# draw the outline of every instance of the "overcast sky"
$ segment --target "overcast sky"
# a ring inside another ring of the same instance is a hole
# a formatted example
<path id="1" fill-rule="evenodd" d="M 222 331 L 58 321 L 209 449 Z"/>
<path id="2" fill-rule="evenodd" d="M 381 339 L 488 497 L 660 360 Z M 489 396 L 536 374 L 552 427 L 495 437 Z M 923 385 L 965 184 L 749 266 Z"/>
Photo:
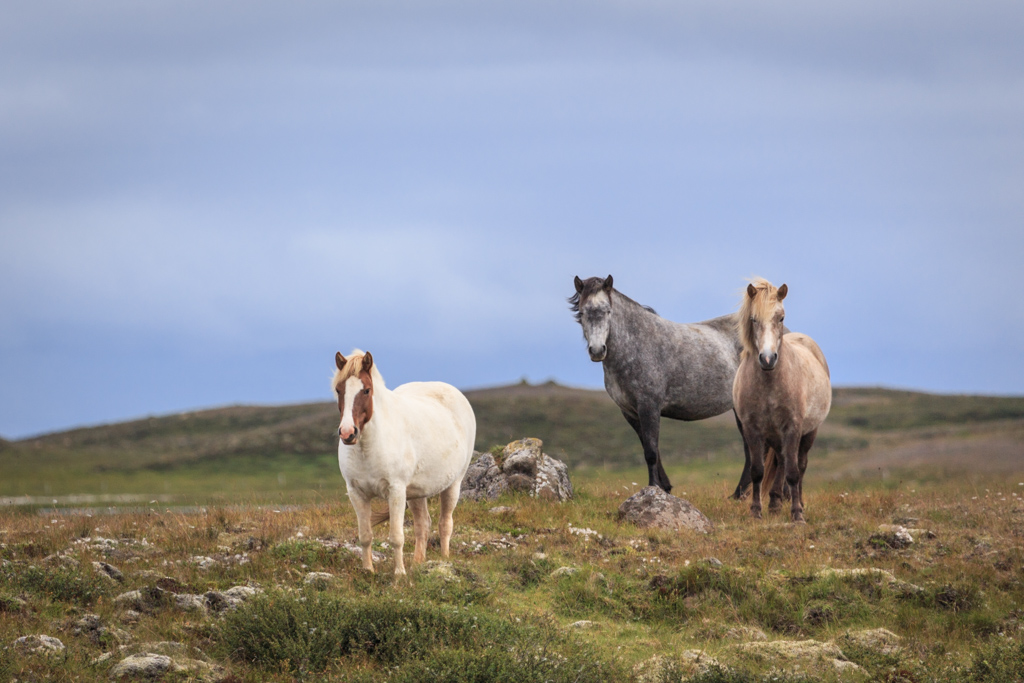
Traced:
<path id="1" fill-rule="evenodd" d="M 786 323 L 820 341 L 837 385 L 881 385 L 941 392 L 1024 394 L 1024 5 L 1017 1 L 660 2 L 639 0 L 572 2 L 264 2 L 43 0 L 6 3 L 0 23 L 0 435 L 12 438 L 79 425 L 227 404 L 327 400 L 335 350 L 371 349 L 388 384 L 437 378 L 464 388 L 552 378 L 576 386 L 602 386 L 601 366 L 591 363 L 567 304 L 574 276 L 615 275 L 616 288 L 674 321 L 695 321 L 734 311 L 745 278 L 756 274 L 790 286 Z"/>

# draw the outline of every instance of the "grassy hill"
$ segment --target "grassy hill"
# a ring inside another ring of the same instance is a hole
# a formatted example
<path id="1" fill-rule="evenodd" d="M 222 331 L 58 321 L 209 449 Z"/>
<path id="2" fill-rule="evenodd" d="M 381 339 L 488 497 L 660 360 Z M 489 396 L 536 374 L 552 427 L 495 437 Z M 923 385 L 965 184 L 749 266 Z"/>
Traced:
<path id="1" fill-rule="evenodd" d="M 0 481 L 0 496 L 64 496 L 77 493 L 167 495 L 198 499 L 213 495 L 238 496 L 300 491 L 336 492 L 342 487 L 335 460 L 338 413 L 334 402 L 281 406 L 234 406 L 71 430 L 13 442 L 0 442 L 0 458 L 5 476 Z M 873 388 L 836 388 L 832 410 L 812 453 L 811 478 L 849 478 L 914 469 L 922 476 L 964 471 L 1024 471 L 1024 397 L 947 396 Z M 642 454 L 637 438 L 605 391 L 570 388 L 552 383 L 533 385 L 521 384 L 466 392 L 478 418 L 477 450 L 484 450 L 527 435 L 542 438 L 547 453 L 567 461 L 581 477 L 593 470 L 629 470 L 632 476 L 643 476 Z M 661 449 L 671 476 L 735 482 L 742 462 L 742 446 L 731 413 L 696 423 L 662 421 Z"/>

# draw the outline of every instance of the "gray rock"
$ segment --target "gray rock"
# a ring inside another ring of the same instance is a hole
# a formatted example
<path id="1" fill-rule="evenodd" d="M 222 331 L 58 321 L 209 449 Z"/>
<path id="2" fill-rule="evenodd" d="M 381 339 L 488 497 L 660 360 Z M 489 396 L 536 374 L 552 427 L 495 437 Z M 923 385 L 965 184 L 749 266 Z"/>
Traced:
<path id="1" fill-rule="evenodd" d="M 866 650 L 880 654 L 892 656 L 902 654 L 901 637 L 883 628 L 878 628 L 854 631 L 849 631 L 834 640 L 844 651 L 848 649 L 857 649 Z"/>
<path id="2" fill-rule="evenodd" d="M 325 589 L 333 582 L 335 578 L 333 574 L 325 572 L 310 572 L 305 575 L 303 582 L 304 584 L 315 588 L 321 590 Z"/>
<path id="3" fill-rule="evenodd" d="M 58 639 L 54 637 L 46 635 L 30 635 L 21 637 L 14 641 L 14 649 L 22 654 L 36 656 L 45 656 L 50 657 L 63 655 L 66 649 L 63 643 Z"/>
<path id="4" fill-rule="evenodd" d="M 116 582 L 120 583 L 124 581 L 124 577 L 122 572 L 119 569 L 108 563 L 100 561 L 93 561 L 92 564 L 93 568 L 100 574 Z"/>
<path id="5" fill-rule="evenodd" d="M 877 533 L 869 538 L 869 543 L 880 543 L 894 549 L 905 549 L 914 543 L 914 539 L 905 527 L 898 525 L 880 525 Z"/>
<path id="6" fill-rule="evenodd" d="M 813 677 L 837 677 L 841 680 L 863 680 L 868 676 L 861 667 L 847 660 L 840 648 L 835 643 L 810 640 L 798 641 L 778 640 L 777 641 L 751 642 L 735 645 L 729 648 L 760 671 L 776 670 L 792 675 L 809 675 Z"/>
<path id="7" fill-rule="evenodd" d="M 193 594 L 181 593 L 173 595 L 174 604 L 177 609 L 188 612 L 206 612 L 207 606 L 205 596 Z"/>
<path id="8" fill-rule="evenodd" d="M 633 668 L 634 680 L 638 683 L 661 683 L 665 681 L 682 681 L 706 673 L 713 667 L 721 667 L 717 660 L 701 650 L 685 650 L 677 656 L 670 656 L 656 655 L 638 664 Z"/>
<path id="9" fill-rule="evenodd" d="M 690 529 L 704 533 L 708 533 L 713 530 L 713 525 L 709 519 L 689 502 L 671 495 L 657 486 L 647 486 L 622 503 L 619 508 L 619 519 L 630 522 L 641 528 L 658 528 L 670 530 Z"/>
<path id="10" fill-rule="evenodd" d="M 526 492 L 532 496 L 555 501 L 563 501 L 573 498 L 572 486 L 565 463 L 550 457 L 542 452 L 542 441 L 535 438 L 526 438 L 506 444 L 500 462 L 490 453 L 478 454 L 468 468 L 461 487 L 461 497 L 472 500 L 494 500 L 507 490 Z"/>
<path id="11" fill-rule="evenodd" d="M 733 640 L 737 640 L 743 642 L 759 642 L 768 640 L 766 633 L 759 628 L 746 626 L 739 626 L 731 629 L 725 633 L 725 638 Z"/>
<path id="12" fill-rule="evenodd" d="M 208 591 L 204 596 L 207 608 L 214 612 L 222 612 L 235 609 L 247 600 L 259 593 L 261 589 L 249 586 L 236 586 L 224 591 Z"/>
<path id="13" fill-rule="evenodd" d="M 191 680 L 197 680 L 204 681 L 219 678 L 224 669 L 203 661 L 182 657 L 172 657 L 162 654 L 147 652 L 142 652 L 127 656 L 111 669 L 110 678 L 115 680 L 136 679 L 157 679 L 169 675 L 185 675 Z"/>
<path id="14" fill-rule="evenodd" d="M 554 578 L 558 578 L 564 576 L 570 576 L 575 574 L 580 570 L 575 567 L 566 566 L 562 566 L 554 570 L 550 575 L 550 576 Z"/>
<path id="15" fill-rule="evenodd" d="M 136 590 L 129 591 L 121 594 L 114 598 L 114 604 L 123 609 L 129 609 L 141 612 L 146 612 L 171 604 L 173 594 L 154 585 Z"/>

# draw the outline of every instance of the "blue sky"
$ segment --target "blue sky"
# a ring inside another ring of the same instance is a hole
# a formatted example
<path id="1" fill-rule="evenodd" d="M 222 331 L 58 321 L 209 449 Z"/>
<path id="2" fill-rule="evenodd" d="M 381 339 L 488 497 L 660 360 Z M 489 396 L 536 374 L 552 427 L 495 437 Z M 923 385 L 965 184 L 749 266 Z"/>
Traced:
<path id="1" fill-rule="evenodd" d="M 746 277 L 757 274 L 790 286 L 786 322 L 818 339 L 839 385 L 882 385 L 942 392 L 1024 394 L 1024 312 L 1019 285 L 1024 233 L 1024 7 L 1018 2 L 642 2 L 168 2 L 46 0 L 6 6 L 0 34 L 0 434 L 9 439 L 74 426 L 225 404 L 326 400 L 335 350 L 371 349 L 388 383 L 440 378 L 463 388 L 551 378 L 577 386 L 601 386 L 601 367 L 588 361 L 579 330 L 565 304 L 574 276 L 614 274 L 617 288 L 675 321 L 697 321 L 734 310 Z"/>

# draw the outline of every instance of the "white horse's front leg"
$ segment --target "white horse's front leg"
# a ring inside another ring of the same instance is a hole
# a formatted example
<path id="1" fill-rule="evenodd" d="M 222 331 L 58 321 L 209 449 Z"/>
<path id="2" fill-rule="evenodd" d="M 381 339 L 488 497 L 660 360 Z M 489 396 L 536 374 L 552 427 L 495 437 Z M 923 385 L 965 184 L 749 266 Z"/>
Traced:
<path id="1" fill-rule="evenodd" d="M 415 537 L 415 545 L 413 561 L 414 564 L 425 561 L 425 553 L 429 537 L 431 522 L 428 507 L 428 503 L 426 497 L 409 501 L 409 507 L 413 514 Z"/>
<path id="2" fill-rule="evenodd" d="M 369 502 L 356 492 L 349 491 L 350 501 L 356 514 L 359 541 L 363 555 L 363 568 L 374 573 L 371 548 L 372 540 L 371 508 Z"/>
<path id="3" fill-rule="evenodd" d="M 404 542 L 404 521 L 406 501 L 406 486 L 392 484 L 390 491 L 389 499 L 390 531 L 390 540 L 394 549 L 395 573 L 396 577 L 406 574 L 403 558 Z"/>

